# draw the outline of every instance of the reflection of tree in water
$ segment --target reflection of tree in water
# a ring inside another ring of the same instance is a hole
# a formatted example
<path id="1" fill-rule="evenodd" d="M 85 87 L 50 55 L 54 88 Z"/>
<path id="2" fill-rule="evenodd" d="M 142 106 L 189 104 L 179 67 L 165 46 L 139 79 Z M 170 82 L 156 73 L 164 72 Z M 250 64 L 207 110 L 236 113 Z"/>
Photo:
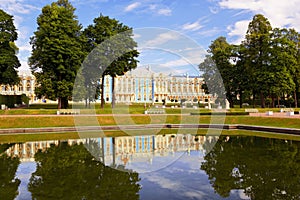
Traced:
<path id="1" fill-rule="evenodd" d="M 15 198 L 18 194 L 18 189 L 20 182 L 20 180 L 15 177 L 16 172 L 18 167 L 20 163 L 19 158 L 14 158 L 8 157 L 5 153 L 6 150 L 13 145 L 5 144 L 1 144 L 0 147 L 0 199 L 11 200 L 15 199 Z"/>
<path id="2" fill-rule="evenodd" d="M 40 151 L 34 155 L 37 163 L 37 168 L 36 172 L 32 174 L 29 185 L 29 190 L 31 191 L 33 199 L 114 199 L 139 199 L 139 195 L 140 185 L 136 182 L 140 181 L 138 173 L 130 171 L 125 172 L 116 170 L 105 166 L 93 157 L 82 144 L 70 146 L 66 143 L 61 143 L 57 146 L 52 146 L 44 152 Z"/>
<path id="3" fill-rule="evenodd" d="M 252 137 L 220 137 L 214 148 L 205 156 L 205 160 L 202 164 L 201 169 L 205 171 L 208 175 L 212 185 L 217 193 L 224 197 L 229 196 L 231 189 L 244 189 L 245 193 L 246 194 L 253 199 L 300 199 L 300 142 Z"/>

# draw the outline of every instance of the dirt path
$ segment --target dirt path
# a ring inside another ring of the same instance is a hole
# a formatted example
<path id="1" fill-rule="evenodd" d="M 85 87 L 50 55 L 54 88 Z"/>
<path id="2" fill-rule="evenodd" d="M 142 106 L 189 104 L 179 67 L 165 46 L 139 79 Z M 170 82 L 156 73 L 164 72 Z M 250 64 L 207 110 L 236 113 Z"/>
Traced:
<path id="1" fill-rule="evenodd" d="M 289 113 L 281 112 L 273 112 L 273 115 L 269 115 L 266 113 L 249 113 L 250 116 L 259 117 L 263 117 L 278 118 L 300 118 L 300 114 L 290 115 L 287 114 Z"/>

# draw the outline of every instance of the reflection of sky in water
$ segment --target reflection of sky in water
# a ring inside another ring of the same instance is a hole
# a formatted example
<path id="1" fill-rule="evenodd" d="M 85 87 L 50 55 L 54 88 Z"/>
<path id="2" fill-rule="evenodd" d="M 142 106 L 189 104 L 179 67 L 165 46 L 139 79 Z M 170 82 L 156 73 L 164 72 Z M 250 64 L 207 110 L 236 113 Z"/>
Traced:
<path id="1" fill-rule="evenodd" d="M 208 200 L 217 199 L 227 199 L 231 200 L 248 199 L 242 190 L 232 190 L 230 193 L 230 197 L 224 198 L 217 194 L 214 190 L 209 181 L 205 171 L 201 170 L 201 164 L 204 160 L 204 154 L 203 150 L 195 151 L 197 150 L 186 150 L 182 147 L 181 151 L 174 152 L 169 145 L 170 151 L 165 151 L 141 152 L 137 155 L 130 155 L 135 156 L 134 159 L 130 159 L 124 168 L 138 172 L 141 179 L 139 183 L 143 187 L 140 191 L 140 199 L 152 199 L 156 200 L 165 199 L 179 200 L 184 199 L 210 199 Z M 32 173 L 36 171 L 36 162 L 21 162 L 16 173 L 17 178 L 21 180 L 19 188 L 19 194 L 16 199 L 19 200 L 23 200 L 32 199 L 31 194 L 28 190 L 28 184 Z M 122 164 L 121 156 L 116 156 L 116 160 L 118 164 Z M 108 167 L 110 162 L 106 163 Z"/>
<path id="2" fill-rule="evenodd" d="M 142 167 L 146 167 L 146 173 L 140 173 L 139 175 L 141 178 L 140 184 L 142 185 L 142 189 L 140 191 L 140 199 L 144 200 L 149 200 L 153 199 L 158 200 L 165 199 L 180 200 L 184 199 L 188 200 L 197 199 L 205 200 L 224 199 L 234 200 L 243 199 L 250 199 L 244 196 L 243 190 L 235 190 L 231 192 L 231 196 L 227 198 L 224 198 L 215 193 L 209 182 L 208 177 L 205 172 L 200 169 L 201 163 L 203 160 L 203 153 L 199 151 L 191 151 L 189 156 L 187 152 L 180 152 L 162 157 L 154 157 L 152 164 L 149 168 L 149 162 L 146 160 L 135 163 L 131 163 L 126 168 L 136 168 L 141 169 Z M 31 194 L 27 189 L 31 173 L 35 172 L 36 168 L 36 162 L 21 162 L 17 171 L 17 176 L 21 181 L 19 188 L 19 194 L 16 199 L 19 200 L 24 200 L 31 199 Z M 149 169 L 159 169 L 155 171 Z"/>
<path id="3" fill-rule="evenodd" d="M 18 189 L 19 193 L 17 197 L 16 196 L 16 200 L 27 200 L 32 199 L 31 194 L 28 190 L 28 185 L 32 172 L 33 174 L 36 170 L 36 163 L 34 162 L 21 162 L 16 173 L 16 175 L 21 181 L 21 182 Z"/>
<path id="4" fill-rule="evenodd" d="M 222 199 L 230 199 L 234 200 L 241 199 L 248 199 L 244 196 L 243 191 L 232 191 L 230 197 L 224 198 L 215 193 L 209 182 L 208 177 L 205 172 L 200 169 L 201 163 L 203 160 L 203 155 L 196 151 L 191 151 L 190 156 L 186 153 L 181 156 L 178 160 L 174 162 L 170 165 L 160 170 L 147 173 L 141 173 L 140 175 L 141 179 L 140 184 L 142 185 L 142 189 L 140 192 L 140 199 L 144 199 L 148 200 L 153 199 L 157 200 L 164 199 L 180 200 L 185 199 L 199 199 L 203 200 Z"/>

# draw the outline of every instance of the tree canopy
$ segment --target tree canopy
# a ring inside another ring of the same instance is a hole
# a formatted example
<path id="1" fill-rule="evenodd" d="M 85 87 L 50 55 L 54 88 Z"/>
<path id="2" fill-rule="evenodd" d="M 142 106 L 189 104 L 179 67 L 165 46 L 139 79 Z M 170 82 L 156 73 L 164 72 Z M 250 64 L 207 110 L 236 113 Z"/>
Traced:
<path id="1" fill-rule="evenodd" d="M 275 100 L 277 97 L 277 105 L 281 104 L 280 97 L 284 102 L 288 99 L 294 99 L 296 108 L 299 94 L 299 73 L 300 69 L 299 54 L 299 34 L 294 29 L 278 28 L 273 28 L 267 18 L 260 14 L 256 14 L 249 24 L 245 39 L 238 45 L 228 44 L 225 37 L 220 37 L 213 41 L 208 50 L 210 56 L 222 78 L 226 91 L 226 98 L 229 100 L 231 107 L 239 97 L 241 108 L 243 101 L 253 99 L 252 105 L 255 106 L 255 101 L 258 94 L 262 108 L 266 106 L 265 98 L 271 99 L 269 106 L 275 107 Z M 208 61 L 206 60 L 199 65 L 200 72 Z M 204 73 L 204 78 L 208 74 Z"/>
<path id="2" fill-rule="evenodd" d="M 84 55 L 82 51 L 81 34 L 81 28 L 82 28 L 74 14 L 75 8 L 66 0 L 60 0 L 42 8 L 42 12 L 37 20 L 38 27 L 31 39 L 31 44 L 33 49 L 31 57 L 29 59 L 29 64 L 32 71 L 36 77 L 39 85 L 36 89 L 37 95 L 46 97 L 54 100 L 58 99 L 58 108 L 64 108 L 68 107 L 68 100 L 72 97 L 73 86 L 77 72 L 81 64 Z"/>
<path id="3" fill-rule="evenodd" d="M 86 86 L 91 85 L 97 81 L 100 77 L 102 78 L 101 89 L 101 103 L 103 108 L 104 102 L 104 96 L 103 92 L 104 82 L 104 75 L 110 75 L 113 79 L 113 97 L 114 95 L 114 78 L 119 75 L 122 75 L 128 71 L 137 67 L 137 62 L 136 58 L 139 54 L 137 50 L 136 51 L 137 44 L 132 37 L 133 35 L 132 28 L 129 27 L 119 22 L 118 20 L 109 18 L 108 16 L 103 16 L 101 13 L 100 16 L 94 19 L 94 23 L 90 25 L 83 31 L 83 35 L 87 38 L 86 50 L 91 51 L 98 52 L 93 54 L 90 58 L 86 59 L 87 64 L 84 64 L 83 73 L 84 78 L 85 76 L 85 82 Z M 114 106 L 114 96 L 112 100 Z M 93 63 L 93 65 L 89 65 L 89 63 Z M 99 73 L 95 73 L 95 67 L 97 72 Z"/>
<path id="4" fill-rule="evenodd" d="M 18 69 L 21 65 L 16 55 L 18 51 L 18 49 L 14 42 L 16 41 L 18 37 L 16 29 L 13 22 L 13 17 L 2 10 L 0 8 L 0 84 L 7 84 L 11 85 L 18 84 L 20 80 L 17 73 L 17 67 Z"/>

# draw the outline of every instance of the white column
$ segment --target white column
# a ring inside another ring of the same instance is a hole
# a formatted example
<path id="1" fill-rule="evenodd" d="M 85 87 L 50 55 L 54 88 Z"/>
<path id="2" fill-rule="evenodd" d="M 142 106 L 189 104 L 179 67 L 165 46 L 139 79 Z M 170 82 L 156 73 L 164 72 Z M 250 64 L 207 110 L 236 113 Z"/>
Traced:
<path id="1" fill-rule="evenodd" d="M 183 93 L 183 86 L 184 82 L 182 81 L 181 80 L 180 89 L 180 93 Z"/>
<path id="2" fill-rule="evenodd" d="M 122 94 L 124 89 L 123 88 L 123 82 L 122 78 L 119 79 L 120 85 L 119 83 L 120 87 L 120 94 Z"/>
<path id="3" fill-rule="evenodd" d="M 22 93 L 25 93 L 26 91 L 26 79 L 24 79 L 22 80 L 23 84 L 23 89 Z"/>
<path id="4" fill-rule="evenodd" d="M 196 83 L 192 82 L 192 92 L 194 95 L 195 91 L 195 85 L 194 84 Z"/>
<path id="5" fill-rule="evenodd" d="M 129 78 L 126 78 L 126 93 L 129 93 Z"/>
<path id="6" fill-rule="evenodd" d="M 167 93 L 167 88 L 168 84 L 166 83 L 168 83 L 166 79 L 164 82 L 164 93 Z"/>

